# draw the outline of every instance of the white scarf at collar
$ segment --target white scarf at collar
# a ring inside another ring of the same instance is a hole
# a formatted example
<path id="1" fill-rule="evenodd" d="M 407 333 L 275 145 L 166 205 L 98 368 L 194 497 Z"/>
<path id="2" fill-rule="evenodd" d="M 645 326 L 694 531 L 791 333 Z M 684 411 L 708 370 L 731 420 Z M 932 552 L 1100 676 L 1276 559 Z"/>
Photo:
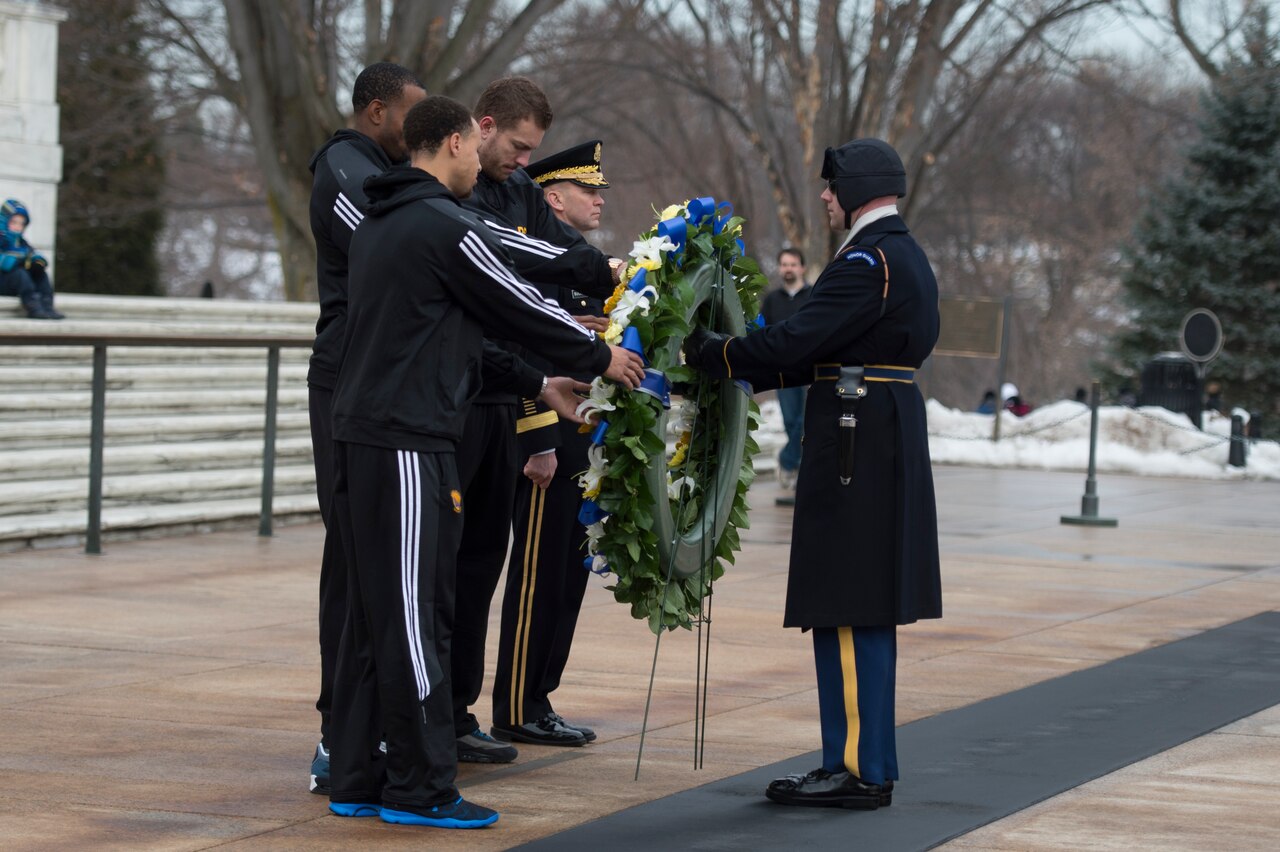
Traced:
<path id="1" fill-rule="evenodd" d="M 891 216 L 899 215 L 898 207 L 894 204 L 888 206 L 877 208 L 862 215 L 854 222 L 837 254 L 843 251 L 853 243 L 855 237 L 866 227 L 870 224 L 881 219 Z"/>

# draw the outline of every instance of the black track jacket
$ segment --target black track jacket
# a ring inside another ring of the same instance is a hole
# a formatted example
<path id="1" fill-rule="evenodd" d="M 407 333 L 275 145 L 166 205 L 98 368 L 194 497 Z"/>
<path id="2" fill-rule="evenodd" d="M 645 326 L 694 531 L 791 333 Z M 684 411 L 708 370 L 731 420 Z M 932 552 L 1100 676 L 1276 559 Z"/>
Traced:
<path id="1" fill-rule="evenodd" d="M 308 373 L 308 384 L 332 390 L 336 380 L 345 327 L 347 303 L 348 255 L 352 234 L 362 219 L 368 203 L 362 184 L 370 176 L 379 174 L 393 165 L 386 153 L 373 139 L 357 131 L 345 129 L 336 132 L 315 153 L 309 165 L 314 179 L 310 203 L 310 224 L 317 251 L 317 287 L 321 310 Z"/>
<path id="2" fill-rule="evenodd" d="M 407 165 L 368 179 L 363 187 L 371 203 L 350 247 L 347 326 L 333 405 L 334 439 L 389 448 L 431 452 L 452 451 L 461 434 L 466 414 L 481 386 L 483 338 L 516 338 L 547 360 L 597 374 L 609 366 L 610 348 L 520 277 L 498 238 L 431 175 Z"/>

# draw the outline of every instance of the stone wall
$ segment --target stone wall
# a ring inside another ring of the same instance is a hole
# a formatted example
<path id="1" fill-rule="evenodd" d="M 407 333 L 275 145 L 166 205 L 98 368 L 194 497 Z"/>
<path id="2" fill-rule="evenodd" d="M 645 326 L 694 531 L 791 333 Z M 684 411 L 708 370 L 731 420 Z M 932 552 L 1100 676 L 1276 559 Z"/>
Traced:
<path id="1" fill-rule="evenodd" d="M 32 223 L 27 235 L 30 242 L 52 261 L 55 253 L 57 186 L 62 176 L 62 149 L 59 143 L 59 108 L 56 101 L 58 26 L 67 16 L 66 12 L 53 6 L 32 0 L 0 0 L 0 198 L 18 198 L 32 211 Z"/>

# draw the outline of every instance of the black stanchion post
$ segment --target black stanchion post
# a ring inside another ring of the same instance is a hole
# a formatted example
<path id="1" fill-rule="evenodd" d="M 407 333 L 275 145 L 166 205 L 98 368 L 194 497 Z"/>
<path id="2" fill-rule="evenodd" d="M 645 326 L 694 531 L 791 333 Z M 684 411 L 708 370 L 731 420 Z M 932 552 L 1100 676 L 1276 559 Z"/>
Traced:
<path id="1" fill-rule="evenodd" d="M 263 463 L 259 536 L 269 537 L 273 535 L 273 501 L 275 450 L 277 425 L 278 375 L 279 369 L 280 347 L 271 345 L 268 349 L 268 364 L 265 409 Z"/>
<path id="2" fill-rule="evenodd" d="M 1232 415 L 1228 464 L 1233 467 L 1242 468 L 1246 467 L 1247 459 L 1247 450 L 1243 417 L 1239 415 Z"/>
<path id="3" fill-rule="evenodd" d="M 105 420 L 105 405 L 107 350 L 105 344 L 94 345 L 93 352 L 89 477 L 88 516 L 85 553 L 101 554 L 101 520 L 103 484 Z"/>
<path id="4" fill-rule="evenodd" d="M 1100 386 L 1097 380 L 1092 382 L 1090 403 L 1091 411 L 1090 441 L 1088 469 L 1080 516 L 1061 516 L 1061 524 L 1114 527 L 1118 525 L 1117 519 L 1098 517 L 1099 499 L 1097 495 L 1096 476 L 1096 457 L 1098 426 L 1098 410 L 1100 395 Z"/>

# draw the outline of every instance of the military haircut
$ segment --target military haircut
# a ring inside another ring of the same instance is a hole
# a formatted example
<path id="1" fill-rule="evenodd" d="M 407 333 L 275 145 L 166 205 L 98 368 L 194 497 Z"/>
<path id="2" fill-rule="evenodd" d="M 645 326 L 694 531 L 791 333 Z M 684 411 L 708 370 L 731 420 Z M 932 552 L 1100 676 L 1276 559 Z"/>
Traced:
<path id="1" fill-rule="evenodd" d="M 406 145 L 410 153 L 424 152 L 432 156 L 438 151 L 444 140 L 455 133 L 466 135 L 472 131 L 473 121 L 471 114 L 464 105 L 449 97 L 437 95 L 425 98 L 410 109 L 404 121 L 404 134 Z"/>
<path id="2" fill-rule="evenodd" d="M 355 81 L 352 94 L 352 102 L 353 110 L 358 113 L 364 110 L 376 99 L 388 104 L 399 98 L 407 86 L 425 88 L 413 72 L 403 66 L 389 62 L 379 62 L 368 66 L 360 72 Z"/>
<path id="3" fill-rule="evenodd" d="M 486 116 L 492 117 L 500 130 L 511 127 L 527 118 L 532 119 L 537 127 L 544 131 L 550 127 L 553 117 L 549 102 L 544 92 L 528 78 L 516 76 L 497 79 L 489 84 L 478 100 L 474 110 L 474 117 L 479 120 Z"/>
<path id="4" fill-rule="evenodd" d="M 805 257 L 800 249 L 793 247 L 785 247 L 778 252 L 777 260 L 780 262 L 783 257 L 787 255 L 794 256 L 799 262 L 802 267 L 806 265 Z"/>

